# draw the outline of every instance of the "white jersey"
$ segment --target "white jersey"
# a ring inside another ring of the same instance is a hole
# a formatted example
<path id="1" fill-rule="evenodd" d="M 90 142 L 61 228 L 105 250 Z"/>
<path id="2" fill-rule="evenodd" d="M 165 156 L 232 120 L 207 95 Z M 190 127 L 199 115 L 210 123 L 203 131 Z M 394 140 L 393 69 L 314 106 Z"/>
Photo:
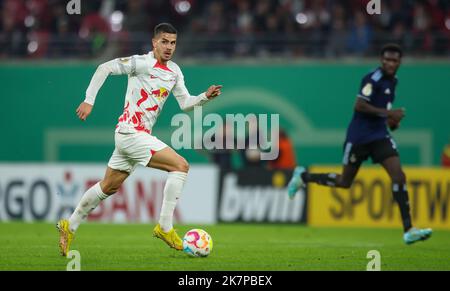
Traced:
<path id="1" fill-rule="evenodd" d="M 86 98 L 84 102 L 94 105 L 96 95 L 106 79 L 110 74 L 115 75 L 128 74 L 128 85 L 125 98 L 125 104 L 123 114 L 119 117 L 115 132 L 124 133 L 128 133 L 145 132 L 150 134 L 155 123 L 171 91 L 179 103 L 181 110 L 187 111 L 198 105 L 202 105 L 209 100 L 204 93 L 197 96 L 191 96 L 186 88 L 183 75 L 178 65 L 171 61 L 164 65 L 161 64 L 154 58 L 153 51 L 146 55 L 137 55 L 125 58 L 121 58 L 110 61 L 99 66 L 94 75 L 86 92 Z"/>

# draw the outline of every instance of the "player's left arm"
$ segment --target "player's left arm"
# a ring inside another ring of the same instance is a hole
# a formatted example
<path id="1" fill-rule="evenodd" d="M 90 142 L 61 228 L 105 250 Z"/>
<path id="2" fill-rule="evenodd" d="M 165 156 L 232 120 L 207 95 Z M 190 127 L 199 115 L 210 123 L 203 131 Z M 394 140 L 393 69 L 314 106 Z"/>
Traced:
<path id="1" fill-rule="evenodd" d="M 222 85 L 213 85 L 209 87 L 206 91 L 197 96 L 192 96 L 186 87 L 183 74 L 178 67 L 178 76 L 177 81 L 174 87 L 172 92 L 176 99 L 181 109 L 186 112 L 192 110 L 196 106 L 201 106 L 213 99 L 221 95 L 221 91 Z"/>

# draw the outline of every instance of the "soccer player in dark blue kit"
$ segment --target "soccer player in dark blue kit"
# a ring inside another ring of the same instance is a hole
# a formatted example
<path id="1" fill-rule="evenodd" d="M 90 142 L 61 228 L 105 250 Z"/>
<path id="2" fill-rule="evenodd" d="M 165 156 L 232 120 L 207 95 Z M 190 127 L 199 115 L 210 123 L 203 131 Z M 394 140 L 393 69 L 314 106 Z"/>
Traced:
<path id="1" fill-rule="evenodd" d="M 393 195 L 399 206 L 404 230 L 403 238 L 406 244 L 411 244 L 415 242 L 428 239 L 432 233 L 432 229 L 416 229 L 412 225 L 406 181 L 406 177 L 402 169 L 396 145 L 389 133 L 387 126 L 392 130 L 397 129 L 401 120 L 405 117 L 404 109 L 391 109 L 394 101 L 397 82 L 396 73 L 400 66 L 403 53 L 401 48 L 393 43 L 383 47 L 381 54 L 381 66 L 363 78 L 359 94 L 355 104 L 353 117 L 347 131 L 347 137 L 344 145 L 343 168 L 342 174 L 330 173 L 309 173 L 303 167 L 297 166 L 288 185 L 288 196 L 293 198 L 300 187 L 304 187 L 306 183 L 315 183 L 329 187 L 350 188 L 362 163 L 370 157 L 374 163 L 380 163 L 391 178 Z"/>

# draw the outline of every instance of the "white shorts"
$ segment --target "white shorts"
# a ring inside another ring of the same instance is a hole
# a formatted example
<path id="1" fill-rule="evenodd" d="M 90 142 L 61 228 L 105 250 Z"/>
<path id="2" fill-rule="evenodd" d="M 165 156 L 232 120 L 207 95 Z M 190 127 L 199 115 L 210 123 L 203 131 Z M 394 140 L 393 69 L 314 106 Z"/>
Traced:
<path id="1" fill-rule="evenodd" d="M 154 136 L 144 133 L 138 132 L 140 133 L 131 133 L 127 134 L 119 133 L 115 133 L 115 149 L 109 161 L 108 165 L 111 169 L 128 172 L 129 173 L 133 172 L 138 165 L 147 166 L 153 154 L 167 147 L 167 145 Z"/>

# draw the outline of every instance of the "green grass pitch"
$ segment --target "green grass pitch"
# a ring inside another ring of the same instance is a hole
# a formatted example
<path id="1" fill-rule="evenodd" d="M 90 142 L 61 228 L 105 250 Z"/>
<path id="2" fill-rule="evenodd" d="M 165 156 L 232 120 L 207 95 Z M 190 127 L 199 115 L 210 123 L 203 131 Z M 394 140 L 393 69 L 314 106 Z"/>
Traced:
<path id="1" fill-rule="evenodd" d="M 178 226 L 180 235 L 192 228 L 203 228 L 211 234 L 215 245 L 210 256 L 206 258 L 192 258 L 182 252 L 171 249 L 150 234 L 154 225 L 133 224 L 121 225 L 85 223 L 78 230 L 71 249 L 80 251 L 81 257 L 81 270 L 167 270 L 190 271 L 206 270 L 267 271 L 286 270 L 290 271 L 309 270 L 365 270 L 369 261 L 366 257 L 369 250 L 378 250 L 381 255 L 381 270 L 450 270 L 450 231 L 436 230 L 430 240 L 409 246 L 403 244 L 400 229 L 325 228 L 315 228 L 296 225 L 244 224 L 222 224 L 211 226 L 188 225 Z M 0 223 L 0 270 L 65 270 L 69 259 L 60 256 L 57 247 L 58 235 L 54 225 L 41 223 Z"/>

